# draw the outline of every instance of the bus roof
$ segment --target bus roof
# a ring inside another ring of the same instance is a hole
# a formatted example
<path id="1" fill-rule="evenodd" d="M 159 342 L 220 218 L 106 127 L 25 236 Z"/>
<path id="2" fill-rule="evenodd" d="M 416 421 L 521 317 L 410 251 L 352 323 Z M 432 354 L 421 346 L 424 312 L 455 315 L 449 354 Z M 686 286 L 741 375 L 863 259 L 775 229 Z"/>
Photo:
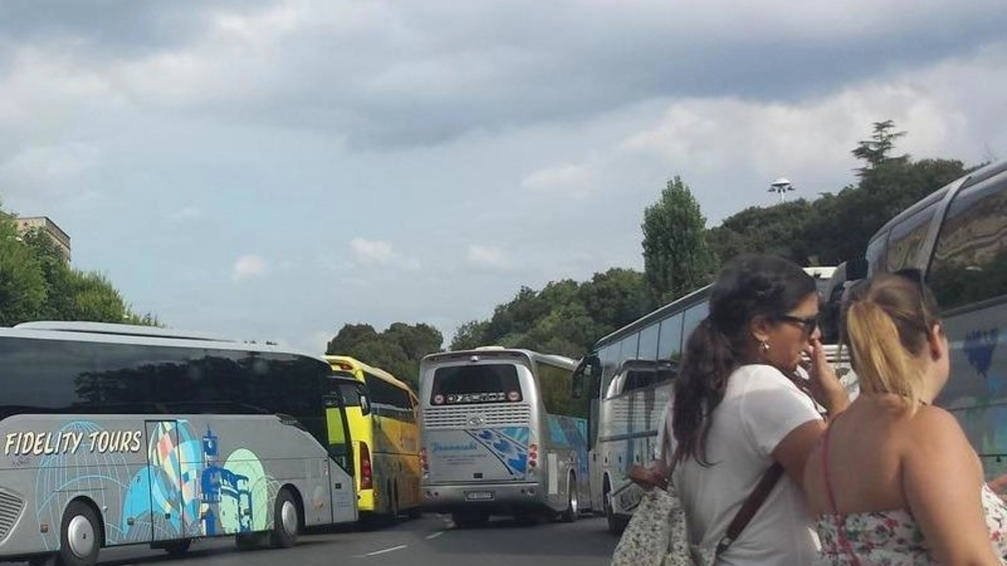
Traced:
<path id="1" fill-rule="evenodd" d="M 209 334 L 185 331 L 158 327 L 122 324 L 74 321 L 35 321 L 17 324 L 14 328 L 25 329 L 70 332 L 79 332 L 112 335 L 135 336 L 158 338 L 168 338 L 225 342 L 234 342 L 235 340 L 214 336 Z"/>
<path id="2" fill-rule="evenodd" d="M 663 319 L 666 315 L 677 312 L 689 306 L 702 302 L 708 295 L 712 285 L 707 285 L 667 304 L 618 329 L 596 341 L 593 349 L 597 349 L 603 345 L 617 340 L 648 325 L 654 321 Z"/>
<path id="3" fill-rule="evenodd" d="M 64 322 L 38 323 L 21 323 L 13 327 L 0 327 L 0 338 L 23 338 L 43 340 L 64 340 L 99 343 L 158 346 L 181 348 L 214 349 L 221 350 L 285 354 L 311 358 L 321 362 L 326 361 L 317 355 L 270 343 L 257 343 L 213 338 L 208 335 L 196 335 L 192 333 L 183 333 L 162 329 L 149 332 L 136 332 L 129 329 L 142 329 L 146 327 L 98 323 L 74 323 Z M 82 325 L 80 330 L 74 329 L 72 325 Z M 102 330 L 108 326 L 110 331 Z"/>
<path id="4" fill-rule="evenodd" d="M 706 285 L 655 310 L 601 338 L 595 342 L 593 350 L 596 350 L 603 346 L 622 338 L 649 325 L 656 320 L 660 320 L 671 314 L 678 312 L 706 300 L 713 285 Z M 806 273 L 817 280 L 828 281 L 837 269 L 835 266 L 815 266 L 803 268 Z"/>
<path id="5" fill-rule="evenodd" d="M 974 185 L 994 176 L 1007 171 L 1007 160 L 989 164 L 967 174 L 939 188 L 927 196 L 921 199 L 891 219 L 872 235 L 871 242 L 907 218 L 915 214 L 935 201 L 945 198 L 949 190 L 957 192 L 967 187 Z"/>
<path id="6" fill-rule="evenodd" d="M 405 389 L 412 393 L 412 389 L 409 384 L 399 379 L 385 370 L 381 368 L 367 364 L 351 356 L 341 355 L 330 355 L 326 354 L 323 359 L 331 365 L 339 362 L 343 362 L 349 365 L 354 369 L 360 369 L 372 374 L 400 388 Z"/>
<path id="7" fill-rule="evenodd" d="M 482 347 L 466 350 L 461 350 L 435 353 L 427 355 L 422 359 L 421 363 L 429 363 L 447 360 L 451 361 L 455 360 L 468 359 L 474 356 L 482 358 L 488 358 L 510 356 L 521 356 L 533 361 L 546 363 L 557 366 L 573 368 L 577 365 L 576 361 L 565 356 L 553 354 L 545 354 L 527 349 L 494 346 L 490 347 Z"/>

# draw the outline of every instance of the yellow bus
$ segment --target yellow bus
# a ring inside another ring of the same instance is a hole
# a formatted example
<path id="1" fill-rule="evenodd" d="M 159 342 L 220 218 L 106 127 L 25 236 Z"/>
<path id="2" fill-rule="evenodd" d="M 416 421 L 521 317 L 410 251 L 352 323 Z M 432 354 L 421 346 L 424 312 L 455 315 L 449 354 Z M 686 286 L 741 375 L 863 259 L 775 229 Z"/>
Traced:
<path id="1" fill-rule="evenodd" d="M 421 514 L 420 483 L 420 445 L 417 418 L 418 398 L 410 387 L 387 372 L 348 356 L 326 355 L 326 359 L 336 374 L 354 379 L 366 385 L 370 399 L 346 399 L 346 412 L 353 448 L 353 465 L 359 512 L 364 522 L 380 517 L 393 520 L 404 512 L 413 519 Z"/>

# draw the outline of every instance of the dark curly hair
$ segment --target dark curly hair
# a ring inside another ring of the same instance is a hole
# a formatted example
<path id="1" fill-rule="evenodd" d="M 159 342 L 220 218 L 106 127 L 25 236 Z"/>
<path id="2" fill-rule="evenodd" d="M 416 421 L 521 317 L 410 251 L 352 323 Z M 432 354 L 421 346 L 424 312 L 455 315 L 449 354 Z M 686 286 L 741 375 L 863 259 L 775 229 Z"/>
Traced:
<path id="1" fill-rule="evenodd" d="M 695 457 L 702 465 L 709 465 L 706 456 L 705 443 L 711 424 L 709 417 L 723 399 L 730 374 L 741 364 L 741 357 L 750 342 L 749 324 L 755 316 L 787 314 L 810 294 L 817 293 L 814 280 L 793 262 L 771 255 L 742 255 L 731 260 L 721 271 L 710 292 L 709 314 L 690 335 L 686 343 L 682 366 L 674 387 L 675 392 L 672 416 L 673 433 L 681 448 L 681 458 Z"/>

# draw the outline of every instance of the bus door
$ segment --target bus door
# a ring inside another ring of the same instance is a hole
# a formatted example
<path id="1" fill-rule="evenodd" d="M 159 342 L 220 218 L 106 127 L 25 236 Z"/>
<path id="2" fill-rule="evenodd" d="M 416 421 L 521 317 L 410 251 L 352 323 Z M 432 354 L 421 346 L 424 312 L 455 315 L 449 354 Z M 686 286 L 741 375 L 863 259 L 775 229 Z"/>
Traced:
<path id="1" fill-rule="evenodd" d="M 186 528 L 183 513 L 181 465 L 177 421 L 168 420 L 164 421 L 145 421 L 145 425 L 148 442 L 147 448 L 151 515 L 150 520 L 152 541 L 170 540 L 183 538 Z M 214 524 L 219 524 L 219 517 L 214 517 Z"/>
<path id="2" fill-rule="evenodd" d="M 354 380 L 333 377 L 329 379 L 329 385 L 324 400 L 328 444 L 327 448 L 330 458 L 330 476 L 333 517 L 333 521 L 337 523 L 356 520 L 357 514 L 356 489 L 353 475 L 360 473 L 356 468 L 352 437 L 347 416 L 348 410 L 369 414 L 369 400 L 364 385 Z"/>

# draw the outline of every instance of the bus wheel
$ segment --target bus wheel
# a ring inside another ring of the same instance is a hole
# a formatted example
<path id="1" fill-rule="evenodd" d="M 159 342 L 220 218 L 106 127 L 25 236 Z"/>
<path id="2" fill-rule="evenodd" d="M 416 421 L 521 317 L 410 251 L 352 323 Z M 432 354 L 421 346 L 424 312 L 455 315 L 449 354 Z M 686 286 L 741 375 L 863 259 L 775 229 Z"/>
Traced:
<path id="1" fill-rule="evenodd" d="M 300 530 L 300 517 L 297 503 L 288 488 L 284 488 L 278 493 L 274 509 L 274 525 L 270 541 L 272 546 L 279 548 L 289 548 L 295 544 Z"/>
<path id="2" fill-rule="evenodd" d="M 603 496 L 604 507 L 609 533 L 620 536 L 625 529 L 628 521 L 616 515 L 610 501 L 610 487 L 607 479 L 606 481 Z"/>
<path id="3" fill-rule="evenodd" d="M 398 519 L 400 510 L 399 507 L 398 493 L 397 486 L 390 482 L 388 487 L 388 491 L 390 499 L 389 504 L 389 508 L 390 522 L 394 525 Z"/>
<path id="4" fill-rule="evenodd" d="M 80 501 L 72 501 L 64 513 L 61 528 L 61 542 L 59 554 L 59 563 L 66 566 L 93 566 L 96 562 L 101 543 L 101 532 L 96 514 L 90 506 Z"/>
<path id="5" fill-rule="evenodd" d="M 579 495 L 577 483 L 575 475 L 571 473 L 568 480 L 568 504 L 566 509 L 562 516 L 564 522 L 572 523 L 577 521 L 579 517 Z"/>

